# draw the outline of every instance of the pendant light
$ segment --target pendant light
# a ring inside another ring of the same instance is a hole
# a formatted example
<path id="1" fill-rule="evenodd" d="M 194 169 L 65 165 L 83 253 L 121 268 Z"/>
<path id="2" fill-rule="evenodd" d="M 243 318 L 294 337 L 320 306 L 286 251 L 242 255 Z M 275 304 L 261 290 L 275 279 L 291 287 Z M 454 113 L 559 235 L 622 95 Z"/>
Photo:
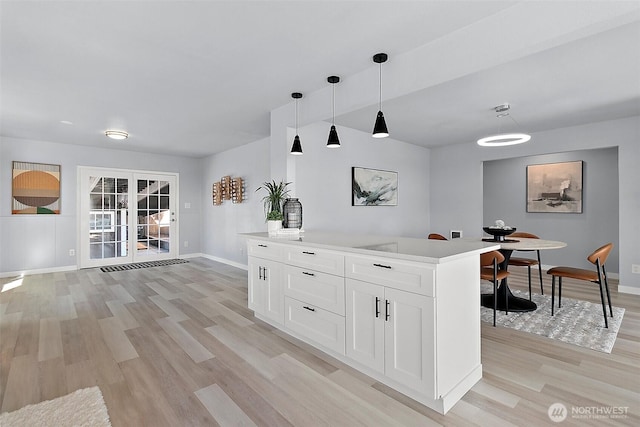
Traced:
<path id="1" fill-rule="evenodd" d="M 381 104 L 382 82 L 381 71 L 382 63 L 386 62 L 389 56 L 385 53 L 378 53 L 373 56 L 373 61 L 379 65 L 379 110 L 377 114 L 372 136 L 375 138 L 381 138 L 388 137 L 389 134 L 382 110 L 381 109 Z"/>
<path id="2" fill-rule="evenodd" d="M 295 101 L 295 127 L 296 133 L 291 150 L 291 155 L 302 155 L 303 153 L 300 140 L 298 133 L 298 99 L 302 98 L 302 93 L 295 92 L 290 95 Z"/>
<path id="3" fill-rule="evenodd" d="M 513 145 L 524 143 L 531 139 L 530 135 L 523 133 L 499 133 L 499 134 L 482 138 L 477 141 L 478 146 L 493 147 Z M 510 108 L 510 104 L 506 103 L 494 107 L 494 110 L 497 114 L 496 118 L 502 119 L 505 117 L 509 117 L 520 129 L 521 127 L 509 112 Z"/>
<path id="4" fill-rule="evenodd" d="M 328 82 L 332 84 L 332 123 L 329 134 L 327 144 L 327 148 L 340 148 L 340 143 L 339 138 L 336 130 L 335 123 L 335 84 L 339 82 L 340 78 L 337 76 L 329 76 L 327 79 Z"/>

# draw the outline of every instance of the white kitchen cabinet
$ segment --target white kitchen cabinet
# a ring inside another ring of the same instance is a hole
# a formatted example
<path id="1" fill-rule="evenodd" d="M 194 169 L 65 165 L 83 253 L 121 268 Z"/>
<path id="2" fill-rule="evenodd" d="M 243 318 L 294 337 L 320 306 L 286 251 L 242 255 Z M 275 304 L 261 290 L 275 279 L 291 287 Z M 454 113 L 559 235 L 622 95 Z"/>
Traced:
<path id="1" fill-rule="evenodd" d="M 254 257 L 249 257 L 248 268 L 249 268 L 248 285 L 248 306 L 255 312 L 281 325 L 284 323 L 284 301 L 282 264 L 278 262 Z"/>
<path id="2" fill-rule="evenodd" d="M 497 248 L 488 244 L 457 241 L 440 242 L 400 237 L 351 235 L 342 233 L 306 232 L 298 238 L 290 241 L 270 237 L 265 233 L 248 233 L 249 275 L 249 306 L 258 318 L 317 348 L 394 389 L 443 414 L 447 412 L 482 376 L 480 341 L 479 255 Z"/>
<path id="3" fill-rule="evenodd" d="M 433 298 L 355 280 L 347 279 L 346 286 L 347 297 L 346 320 L 347 329 L 346 338 L 346 352 L 347 356 L 399 383 L 428 395 L 432 400 L 435 396 L 434 305 Z"/>

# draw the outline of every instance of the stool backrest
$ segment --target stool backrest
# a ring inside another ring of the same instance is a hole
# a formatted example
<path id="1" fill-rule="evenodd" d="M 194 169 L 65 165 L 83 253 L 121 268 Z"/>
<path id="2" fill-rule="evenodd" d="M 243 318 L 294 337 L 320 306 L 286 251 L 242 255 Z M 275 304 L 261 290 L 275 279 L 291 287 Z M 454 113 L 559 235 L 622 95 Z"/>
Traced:
<path id="1" fill-rule="evenodd" d="M 495 259 L 497 264 L 504 262 L 505 259 L 503 254 L 498 251 L 490 251 L 492 252 L 487 252 L 480 255 L 480 263 L 481 267 L 489 266 L 493 265 Z"/>
<path id="2" fill-rule="evenodd" d="M 530 238 L 534 239 L 538 239 L 540 238 L 536 235 L 531 233 L 525 232 L 515 232 L 508 236 L 511 237 Z"/>
<path id="3" fill-rule="evenodd" d="M 437 233 L 432 233 L 428 235 L 428 239 L 439 240 L 447 240 L 447 238 Z"/>
<path id="4" fill-rule="evenodd" d="M 613 243 L 608 243 L 595 250 L 594 252 L 587 257 L 588 261 L 594 264 L 599 261 L 599 265 L 604 265 L 613 247 Z"/>

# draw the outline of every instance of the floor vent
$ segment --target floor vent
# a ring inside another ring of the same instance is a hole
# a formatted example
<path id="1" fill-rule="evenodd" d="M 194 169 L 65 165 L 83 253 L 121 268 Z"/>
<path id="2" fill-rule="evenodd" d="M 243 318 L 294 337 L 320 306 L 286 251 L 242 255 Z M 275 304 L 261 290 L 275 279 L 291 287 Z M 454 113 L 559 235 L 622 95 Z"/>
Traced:
<path id="1" fill-rule="evenodd" d="M 101 267 L 101 272 L 111 272 L 138 269 L 151 267 L 164 266 L 176 264 L 188 263 L 190 261 L 179 259 L 172 259 L 168 260 L 154 261 L 117 265 L 111 266 Z"/>

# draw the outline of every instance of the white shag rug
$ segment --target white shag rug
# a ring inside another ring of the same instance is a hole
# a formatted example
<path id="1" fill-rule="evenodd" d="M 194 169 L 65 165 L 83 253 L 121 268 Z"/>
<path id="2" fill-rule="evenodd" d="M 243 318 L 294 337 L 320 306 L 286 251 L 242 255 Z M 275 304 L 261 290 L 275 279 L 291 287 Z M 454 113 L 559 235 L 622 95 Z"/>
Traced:
<path id="1" fill-rule="evenodd" d="M 557 307 L 558 302 L 556 294 L 554 317 L 551 316 L 551 296 L 533 293 L 532 299 L 539 307 L 533 312 L 511 312 L 497 311 L 496 325 L 536 334 L 575 345 L 606 353 L 611 353 L 626 309 L 613 306 L 613 317 L 609 317 L 609 309 L 607 305 L 608 323 L 609 327 L 605 329 L 602 305 L 580 300 L 563 297 L 561 309 Z M 493 309 L 481 307 L 481 321 L 493 324 Z M 512 290 L 513 295 L 526 299 L 530 298 L 528 292 Z M 483 284 L 481 288 L 482 293 L 493 294 L 492 286 Z"/>
<path id="2" fill-rule="evenodd" d="M 105 403 L 99 387 L 81 389 L 64 396 L 51 400 L 29 405 L 12 412 L 0 414 L 0 427 L 42 427 L 46 426 L 57 427 L 78 427 L 82 426 L 93 427 L 110 427 L 111 425 Z"/>

